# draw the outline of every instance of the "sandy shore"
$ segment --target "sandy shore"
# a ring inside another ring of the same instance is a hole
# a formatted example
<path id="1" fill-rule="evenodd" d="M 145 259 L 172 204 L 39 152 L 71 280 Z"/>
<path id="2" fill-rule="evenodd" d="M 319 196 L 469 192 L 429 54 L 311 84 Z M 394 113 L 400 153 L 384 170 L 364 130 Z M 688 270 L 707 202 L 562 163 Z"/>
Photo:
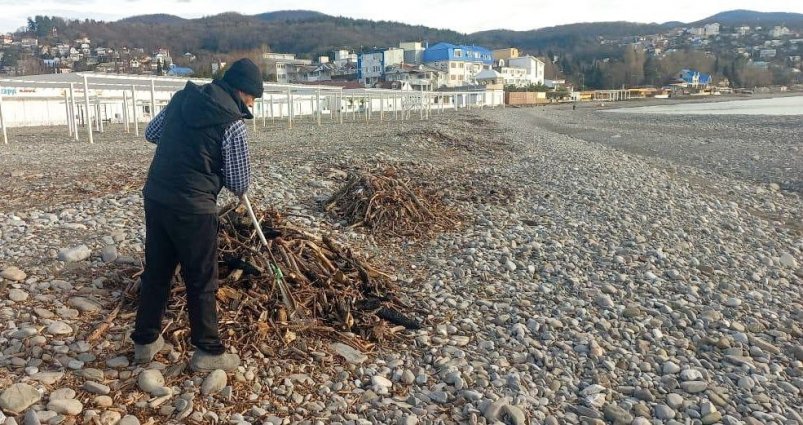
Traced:
<path id="1" fill-rule="evenodd" d="M 638 424 L 661 423 L 803 423 L 799 407 L 803 380 L 803 272 L 802 125 L 792 118 L 693 118 L 600 113 L 590 106 L 571 111 L 571 106 L 436 114 L 431 121 L 349 123 L 342 125 L 298 122 L 296 128 L 258 128 L 251 145 L 256 177 L 251 199 L 294 213 L 291 219 L 315 232 L 325 232 L 371 256 L 402 283 L 404 294 L 423 314 L 427 327 L 381 347 L 360 364 L 329 353 L 325 341 L 309 341 L 308 350 L 325 354 L 310 356 L 277 346 L 278 357 L 250 358 L 218 394 L 202 395 L 200 389 L 207 376 L 176 368 L 188 359 L 188 353 L 167 350 L 152 365 L 131 365 L 131 305 L 99 344 L 87 344 L 86 336 L 120 300 L 122 273 L 141 257 L 144 238 L 140 189 L 154 147 L 116 128 L 96 137 L 96 145 L 67 142 L 62 129 L 14 129 L 10 146 L 0 146 L 0 267 L 6 278 L 0 284 L 0 368 L 1 409 L 21 423 L 91 423 L 93 417 L 121 423 L 153 422 L 356 424 L 504 423 L 513 424 L 605 423 Z M 319 202 L 343 184 L 341 171 L 381 163 L 408 170 L 465 218 L 461 229 L 426 241 L 381 241 L 321 213 Z M 159 370 L 166 378 L 167 396 L 152 396 L 140 390 L 137 378 L 144 369 Z M 59 250 L 83 244 L 91 251 L 89 258 L 71 262 L 59 261 Z"/>

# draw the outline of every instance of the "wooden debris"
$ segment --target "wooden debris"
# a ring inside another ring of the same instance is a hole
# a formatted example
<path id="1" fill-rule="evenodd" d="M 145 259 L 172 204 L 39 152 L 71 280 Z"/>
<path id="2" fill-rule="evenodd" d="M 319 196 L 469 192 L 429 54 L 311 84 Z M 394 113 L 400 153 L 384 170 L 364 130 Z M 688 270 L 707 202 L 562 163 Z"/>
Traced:
<path id="1" fill-rule="evenodd" d="M 457 223 L 451 218 L 452 212 L 421 189 L 413 186 L 401 177 L 395 168 L 387 167 L 381 173 L 361 172 L 350 172 L 347 183 L 327 200 L 324 207 L 326 211 L 346 220 L 353 227 L 362 226 L 381 236 L 412 237 L 419 237 L 429 234 L 434 230 L 454 227 Z"/>
<path id="2" fill-rule="evenodd" d="M 271 235 L 267 248 L 262 246 L 244 207 L 234 205 L 224 209 L 220 216 L 219 255 L 220 288 L 218 294 L 220 333 L 225 342 L 244 354 L 258 350 L 264 352 L 295 348 L 306 338 L 322 338 L 340 342 L 363 351 L 370 351 L 375 344 L 397 334 L 393 325 L 402 325 L 409 329 L 417 329 L 422 325 L 411 315 L 412 309 L 396 296 L 396 287 L 388 276 L 362 259 L 348 247 L 342 246 L 328 236 L 316 236 L 284 220 L 275 210 L 254 211 L 266 235 Z M 169 314 L 170 321 L 163 334 L 179 350 L 188 349 L 188 320 L 185 313 L 186 299 L 183 284 L 173 285 Z M 291 320 L 279 290 L 278 279 L 284 279 L 290 292 L 289 296 L 301 320 Z M 135 295 L 139 288 L 131 286 L 124 292 L 129 296 Z"/>

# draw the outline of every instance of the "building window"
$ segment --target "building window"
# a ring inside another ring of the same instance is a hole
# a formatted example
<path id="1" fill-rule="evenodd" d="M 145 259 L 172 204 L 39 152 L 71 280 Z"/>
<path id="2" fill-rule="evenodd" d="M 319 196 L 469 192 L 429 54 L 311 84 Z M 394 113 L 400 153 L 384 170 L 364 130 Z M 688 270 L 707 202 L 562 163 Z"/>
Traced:
<path id="1" fill-rule="evenodd" d="M 453 62 L 450 65 L 451 68 L 455 68 L 457 67 L 457 63 Z"/>
<path id="2" fill-rule="evenodd" d="M 452 75 L 451 74 L 450 79 L 454 81 L 455 79 L 456 81 L 456 75 Z"/>
<path id="3" fill-rule="evenodd" d="M 460 49 L 455 49 L 454 52 L 455 57 L 462 57 L 462 50 Z"/>
<path id="4" fill-rule="evenodd" d="M 463 69 L 464 67 L 464 63 L 460 62 L 459 64 L 459 68 Z"/>

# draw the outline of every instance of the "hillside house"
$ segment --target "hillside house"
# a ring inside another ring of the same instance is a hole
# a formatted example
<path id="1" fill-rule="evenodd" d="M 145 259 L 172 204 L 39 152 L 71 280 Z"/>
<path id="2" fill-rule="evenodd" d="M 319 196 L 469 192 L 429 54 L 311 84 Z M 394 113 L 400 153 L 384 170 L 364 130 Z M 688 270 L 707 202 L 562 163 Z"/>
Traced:
<path id="1" fill-rule="evenodd" d="M 703 32 L 706 37 L 716 36 L 719 35 L 720 31 L 720 24 L 718 23 L 709 23 L 711 24 L 706 24 L 703 28 Z"/>
<path id="2" fill-rule="evenodd" d="M 423 52 L 423 64 L 444 72 L 445 80 L 441 83 L 441 87 L 456 87 L 476 84 L 476 75 L 483 70 L 491 69 L 493 62 L 492 52 L 485 48 L 477 46 L 458 45 L 442 42 L 434 45 Z"/>
<path id="3" fill-rule="evenodd" d="M 769 33 L 770 37 L 775 38 L 779 38 L 790 35 L 790 29 L 784 26 L 775 26 L 769 30 Z"/>
<path id="4" fill-rule="evenodd" d="M 20 40 L 20 43 L 21 47 L 26 48 L 33 48 L 38 47 L 39 42 L 37 38 L 33 37 L 25 37 Z"/>

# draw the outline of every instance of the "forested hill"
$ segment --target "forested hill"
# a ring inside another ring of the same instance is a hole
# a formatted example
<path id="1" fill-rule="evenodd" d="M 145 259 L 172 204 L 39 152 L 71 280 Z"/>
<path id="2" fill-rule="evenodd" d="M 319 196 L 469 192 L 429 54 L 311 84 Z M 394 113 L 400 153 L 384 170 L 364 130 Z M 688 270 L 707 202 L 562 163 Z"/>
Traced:
<path id="1" fill-rule="evenodd" d="M 584 45 L 595 44 L 599 37 L 609 38 L 653 34 L 676 27 L 717 21 L 726 24 L 779 24 L 794 25 L 803 23 L 803 14 L 785 13 L 767 13 L 738 10 L 721 13 L 692 24 L 673 22 L 660 24 L 654 23 L 610 22 L 580 23 L 523 31 L 495 30 L 466 34 L 450 30 L 385 21 L 375 21 L 331 16 L 319 12 L 303 10 L 289 10 L 252 15 L 243 15 L 231 12 L 197 19 L 185 19 L 174 15 L 160 14 L 135 16 L 112 22 L 88 20 L 78 21 L 53 20 L 59 31 L 60 38 L 71 39 L 84 35 L 92 39 L 94 44 L 115 48 L 136 46 L 151 50 L 158 48 L 168 48 L 175 52 L 220 53 L 258 49 L 268 47 L 273 51 L 294 53 L 302 57 L 312 58 L 342 48 L 358 51 L 375 47 L 397 46 L 400 41 L 450 42 L 482 45 L 490 48 L 515 47 L 532 54 L 544 54 L 550 50 L 582 49 Z"/>
<path id="2" fill-rule="evenodd" d="M 598 37 L 612 38 L 648 34 L 654 34 L 672 28 L 674 24 L 646 24 L 627 22 L 597 22 L 595 23 L 578 23 L 551 27 L 528 31 L 494 30 L 474 33 L 469 36 L 478 43 L 495 47 L 500 46 L 515 46 L 527 50 L 544 50 L 552 48 L 568 48 L 574 46 L 581 40 L 591 40 L 596 41 Z"/>
<path id="3" fill-rule="evenodd" d="M 689 25 L 700 25 L 717 22 L 723 25 L 746 25 L 750 26 L 761 25 L 767 26 L 782 25 L 798 28 L 803 27 L 803 14 L 797 13 L 775 12 L 758 12 L 747 10 L 733 10 L 719 13 L 699 21 L 695 22 Z"/>
<path id="4" fill-rule="evenodd" d="M 103 22 L 90 20 L 66 22 L 63 28 L 59 28 L 60 37 L 71 39 L 84 35 L 90 38 L 94 44 L 115 48 L 136 46 L 151 50 L 168 47 L 172 52 L 215 53 L 250 50 L 268 47 L 273 51 L 294 53 L 302 57 L 313 57 L 343 48 L 357 51 L 377 47 L 398 46 L 398 42 L 427 40 L 432 41 L 471 42 L 469 36 L 450 30 L 443 30 L 394 22 L 365 20 L 331 16 L 316 12 L 304 11 L 283 11 L 250 16 L 231 12 L 197 19 L 184 19 L 170 15 L 149 15 L 133 17 L 113 22 Z"/>

